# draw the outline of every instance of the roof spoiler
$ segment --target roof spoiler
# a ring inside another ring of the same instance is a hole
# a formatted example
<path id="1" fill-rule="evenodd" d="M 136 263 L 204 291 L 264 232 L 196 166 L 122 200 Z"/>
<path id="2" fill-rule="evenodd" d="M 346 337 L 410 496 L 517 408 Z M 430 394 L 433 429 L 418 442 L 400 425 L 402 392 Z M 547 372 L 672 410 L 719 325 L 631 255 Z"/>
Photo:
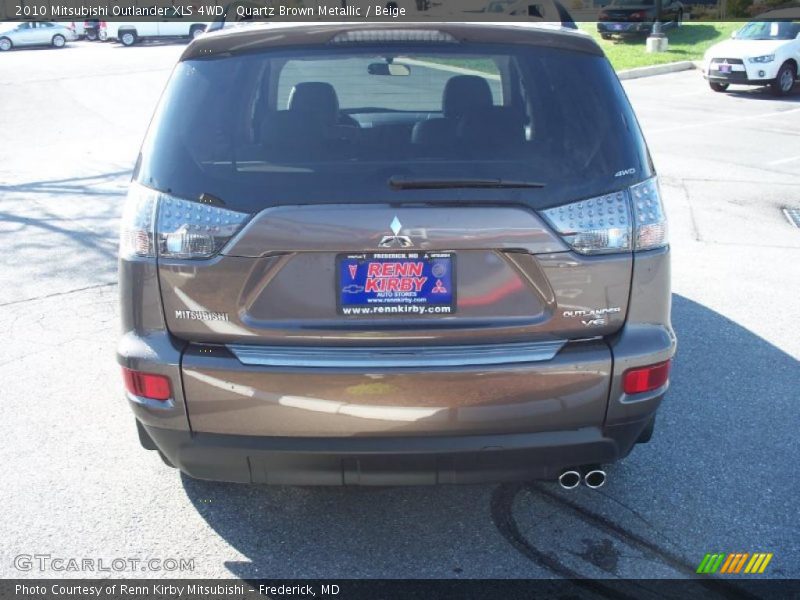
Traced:
<path id="1" fill-rule="evenodd" d="M 489 21 L 496 22 L 527 22 L 550 23 L 571 29 L 578 29 L 574 19 L 560 0 L 518 0 L 512 3 L 501 13 L 490 13 L 455 8 L 463 0 L 443 0 L 440 8 L 450 4 L 447 11 L 431 10 L 431 3 L 427 0 L 414 0 L 417 10 L 407 9 L 407 16 L 391 19 L 395 23 L 410 22 L 471 22 Z M 217 31 L 226 27 L 253 22 L 285 21 L 290 20 L 324 22 L 324 18 L 312 17 L 294 19 L 276 18 L 279 7 L 271 0 L 235 0 L 224 6 L 224 11 L 207 27 L 207 32 Z M 346 8 L 350 5 L 355 5 L 354 0 L 328 0 L 327 4 L 332 6 L 341 4 L 341 8 Z M 398 2 L 391 0 L 384 3 L 389 9 L 398 7 Z M 364 24 L 363 17 L 353 21 Z M 349 20 L 345 17 L 336 21 Z M 376 20 L 375 23 L 386 22 Z"/>

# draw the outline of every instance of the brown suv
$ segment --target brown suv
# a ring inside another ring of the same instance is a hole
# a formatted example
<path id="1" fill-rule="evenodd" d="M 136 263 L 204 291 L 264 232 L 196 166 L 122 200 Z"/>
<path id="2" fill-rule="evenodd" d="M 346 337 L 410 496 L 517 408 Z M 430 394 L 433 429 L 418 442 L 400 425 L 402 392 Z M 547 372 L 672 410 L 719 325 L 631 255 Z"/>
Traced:
<path id="1" fill-rule="evenodd" d="M 560 477 L 563 486 L 602 485 L 606 476 L 600 465 L 620 459 L 651 433 L 655 412 L 665 392 L 676 341 L 670 323 L 670 278 L 666 223 L 655 174 L 639 126 L 614 71 L 594 41 L 574 30 L 514 24 L 372 24 L 253 25 L 201 36 L 186 49 L 170 81 L 141 150 L 123 217 L 120 254 L 123 334 L 118 355 L 142 444 L 193 477 L 278 484 L 428 484 Z"/>

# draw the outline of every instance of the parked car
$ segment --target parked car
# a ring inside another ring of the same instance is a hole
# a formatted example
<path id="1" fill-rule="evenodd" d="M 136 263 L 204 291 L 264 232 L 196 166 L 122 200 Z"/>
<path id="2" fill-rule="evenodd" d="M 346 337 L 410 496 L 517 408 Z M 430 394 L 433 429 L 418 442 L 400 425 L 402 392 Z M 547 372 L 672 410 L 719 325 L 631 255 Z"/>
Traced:
<path id="1" fill-rule="evenodd" d="M 577 29 L 577 26 L 567 10 L 559 0 L 516 0 L 507 4 L 503 12 L 504 18 L 508 18 L 513 17 L 524 23 L 541 22 L 550 23 L 551 25 L 564 27 L 573 29 Z"/>
<path id="2" fill-rule="evenodd" d="M 776 95 L 786 95 L 791 92 L 797 78 L 800 61 L 800 20 L 795 10 L 795 20 L 777 20 L 785 16 L 782 11 L 775 11 L 758 16 L 757 20 L 749 22 L 732 34 L 732 39 L 717 44 L 708 49 L 704 56 L 703 73 L 713 91 L 720 92 L 726 91 L 730 84 L 738 84 L 762 86 L 767 84 Z"/>
<path id="3" fill-rule="evenodd" d="M 148 22 L 101 22 L 99 36 L 101 40 L 116 40 L 125 46 L 132 46 L 138 42 L 147 39 L 187 38 L 193 40 L 205 32 L 208 23 L 177 20 L 172 21 Z"/>
<path id="4" fill-rule="evenodd" d="M 670 322 L 670 262 L 665 213 L 654 168 L 635 116 L 611 64 L 589 35 L 549 24 L 476 23 L 321 23 L 256 24 L 207 33 L 183 51 L 141 148 L 122 218 L 119 271 L 122 335 L 117 355 L 142 445 L 195 478 L 276 484 L 426 484 L 557 478 L 563 487 L 601 486 L 607 478 L 603 466 L 622 458 L 652 434 L 656 410 L 665 394 L 676 341 Z"/>
<path id="5" fill-rule="evenodd" d="M 53 22 L 26 22 L 0 24 L 0 51 L 7 51 L 13 48 L 36 46 L 51 46 L 57 48 L 63 48 L 67 42 L 78 39 L 74 32 L 64 25 Z"/>
<path id="6" fill-rule="evenodd" d="M 657 20 L 667 25 L 681 26 L 686 11 L 684 5 L 678 0 L 663 0 L 661 13 L 657 15 L 655 0 L 614 0 L 598 13 L 597 29 L 603 39 L 611 39 L 613 35 L 626 36 L 648 35 L 653 29 L 653 23 Z"/>

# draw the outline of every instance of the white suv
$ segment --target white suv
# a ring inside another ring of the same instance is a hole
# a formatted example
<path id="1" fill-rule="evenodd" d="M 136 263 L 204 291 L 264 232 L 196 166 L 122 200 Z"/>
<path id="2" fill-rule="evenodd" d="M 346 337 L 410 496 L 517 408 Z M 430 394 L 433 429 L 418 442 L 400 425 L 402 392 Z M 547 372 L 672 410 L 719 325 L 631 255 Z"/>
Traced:
<path id="1" fill-rule="evenodd" d="M 800 19 L 787 18 L 786 10 L 771 12 L 760 16 L 757 20 L 749 22 L 733 34 L 731 39 L 712 46 L 704 55 L 703 73 L 713 91 L 724 92 L 730 84 L 759 85 L 769 85 L 776 95 L 785 95 L 791 92 L 797 76 L 800 63 Z M 797 11 L 793 10 L 793 16 L 798 17 Z"/>

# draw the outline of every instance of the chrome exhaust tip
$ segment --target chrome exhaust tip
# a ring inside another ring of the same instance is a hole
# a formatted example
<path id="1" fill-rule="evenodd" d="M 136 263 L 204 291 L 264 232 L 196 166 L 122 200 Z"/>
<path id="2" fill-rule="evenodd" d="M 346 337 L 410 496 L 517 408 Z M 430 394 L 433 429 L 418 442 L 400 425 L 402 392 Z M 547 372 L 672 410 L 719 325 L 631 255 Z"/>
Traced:
<path id="1" fill-rule="evenodd" d="M 605 471 L 599 467 L 594 467 L 585 471 L 584 482 L 586 486 L 592 489 L 596 489 L 601 487 L 606 483 L 607 475 Z"/>
<path id="2" fill-rule="evenodd" d="M 579 486 L 581 481 L 581 476 L 579 472 L 575 470 L 565 470 L 558 476 L 558 481 L 563 489 L 573 489 Z"/>

